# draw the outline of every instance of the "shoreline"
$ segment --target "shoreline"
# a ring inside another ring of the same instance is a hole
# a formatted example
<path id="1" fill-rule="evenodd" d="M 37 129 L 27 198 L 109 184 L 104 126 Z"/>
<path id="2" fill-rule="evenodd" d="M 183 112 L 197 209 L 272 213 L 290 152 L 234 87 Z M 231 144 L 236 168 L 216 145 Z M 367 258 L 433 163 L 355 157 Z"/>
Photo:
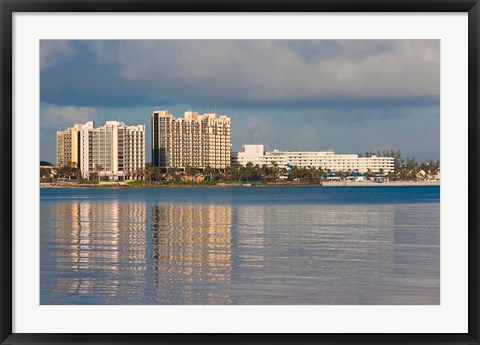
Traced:
<path id="1" fill-rule="evenodd" d="M 62 182 L 44 183 L 40 183 L 40 188 L 69 188 L 73 189 L 92 188 L 176 188 L 220 188 L 243 187 L 253 187 L 257 188 L 274 187 L 385 187 L 424 186 L 440 186 L 440 181 L 392 181 L 379 183 L 370 181 L 361 182 L 345 181 L 332 181 L 330 182 L 323 182 L 323 184 L 295 183 L 283 183 L 251 184 L 238 184 L 222 183 L 222 182 L 215 184 L 156 184 L 134 185 L 129 185 L 123 182 L 104 182 L 97 184 L 85 184 Z"/>
<path id="2" fill-rule="evenodd" d="M 368 181 L 364 182 L 342 181 L 339 182 L 333 181 L 331 182 L 327 182 L 323 183 L 323 187 L 329 187 L 346 186 L 350 187 L 371 186 L 379 187 L 396 186 L 440 186 L 440 181 L 395 181 L 383 182 L 381 183 Z"/>

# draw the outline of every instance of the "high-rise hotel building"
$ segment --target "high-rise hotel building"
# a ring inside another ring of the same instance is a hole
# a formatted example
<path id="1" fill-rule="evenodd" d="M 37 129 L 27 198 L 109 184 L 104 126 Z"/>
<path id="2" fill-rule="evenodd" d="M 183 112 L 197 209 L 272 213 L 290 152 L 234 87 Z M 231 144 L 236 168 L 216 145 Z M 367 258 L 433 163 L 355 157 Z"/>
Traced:
<path id="1" fill-rule="evenodd" d="M 83 126 L 93 128 L 93 122 L 88 122 L 85 124 L 77 124 L 64 130 L 58 130 L 56 134 L 56 158 L 58 166 L 66 166 L 79 167 L 80 138 L 80 133 Z"/>
<path id="2" fill-rule="evenodd" d="M 159 168 L 163 171 L 169 168 L 175 168 L 184 169 L 187 167 L 193 167 L 201 169 L 208 167 L 219 170 L 223 170 L 230 165 L 231 146 L 230 123 L 230 118 L 224 115 L 220 116 L 214 113 L 200 115 L 196 112 L 190 111 L 185 112 L 184 118 L 176 118 L 171 114 L 166 111 L 154 111 L 152 115 L 152 165 Z"/>
<path id="3" fill-rule="evenodd" d="M 107 121 L 105 125 L 95 128 L 94 123 L 90 121 L 84 124 L 77 124 L 72 127 L 62 131 L 57 131 L 57 165 L 64 166 L 68 165 L 78 167 L 81 171 L 83 177 L 88 178 L 90 174 L 94 172 L 102 176 L 106 176 L 113 180 L 125 179 L 137 176 L 138 170 L 145 167 L 145 125 L 127 126 L 125 123 L 116 121 Z"/>

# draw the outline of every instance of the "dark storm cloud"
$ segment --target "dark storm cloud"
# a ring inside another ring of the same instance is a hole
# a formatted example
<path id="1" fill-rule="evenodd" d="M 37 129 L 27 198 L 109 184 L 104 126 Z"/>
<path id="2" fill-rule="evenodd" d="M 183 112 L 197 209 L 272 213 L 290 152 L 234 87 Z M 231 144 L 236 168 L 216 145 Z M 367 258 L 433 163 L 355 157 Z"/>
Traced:
<path id="1" fill-rule="evenodd" d="M 404 156 L 416 156 L 418 160 L 431 159 L 439 159 L 440 145 L 440 135 L 439 110 L 437 106 L 419 108 L 415 107 L 382 109 L 356 110 L 341 111 L 318 109 L 308 109 L 304 111 L 283 111 L 279 112 L 251 111 L 232 115 L 232 126 L 235 126 L 235 132 L 232 131 L 232 142 L 234 150 L 239 150 L 243 144 L 265 144 L 269 149 L 294 150 L 318 150 L 333 149 L 338 153 L 361 153 L 379 150 L 400 150 Z"/>
<path id="2" fill-rule="evenodd" d="M 366 41 L 359 41 L 345 40 L 347 41 L 331 40 L 308 41 L 302 40 L 283 40 L 278 42 L 279 45 L 289 48 L 302 58 L 305 62 L 312 63 L 322 60 L 337 57 L 335 56 L 349 57 L 354 59 L 363 58 L 370 56 L 394 51 L 395 47 L 394 41 L 376 40 L 368 41 L 368 44 L 363 43 Z"/>
<path id="3" fill-rule="evenodd" d="M 418 40 L 361 41 L 243 40 L 230 41 L 196 40 L 174 41 L 161 40 L 157 41 L 41 41 L 41 100 L 48 103 L 87 106 L 129 106 L 191 104 L 207 106 L 217 103 L 226 107 L 245 108 L 258 108 L 352 107 L 390 104 L 394 105 L 437 104 L 439 95 L 439 42 Z"/>
<path id="4" fill-rule="evenodd" d="M 334 149 L 337 153 L 352 153 L 386 149 L 400 149 L 405 156 L 415 156 L 419 159 L 439 159 L 440 93 L 440 42 L 436 40 L 225 40 L 44 41 L 40 43 L 41 87 L 41 159 L 55 161 L 55 131 L 90 120 L 101 126 L 106 120 L 121 120 L 130 125 L 145 124 L 147 139 L 147 162 L 150 161 L 150 117 L 153 110 L 166 108 L 179 118 L 189 106 L 200 113 L 213 111 L 232 116 L 232 148 L 237 151 L 244 144 L 265 144 L 269 149 L 304 150 Z"/>

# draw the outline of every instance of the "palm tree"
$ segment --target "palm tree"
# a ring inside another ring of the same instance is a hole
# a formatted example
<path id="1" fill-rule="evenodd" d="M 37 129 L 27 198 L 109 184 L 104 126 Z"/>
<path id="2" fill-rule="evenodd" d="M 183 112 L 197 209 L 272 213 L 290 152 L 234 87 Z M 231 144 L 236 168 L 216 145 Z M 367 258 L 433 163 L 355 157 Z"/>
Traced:
<path id="1" fill-rule="evenodd" d="M 275 179 L 277 179 L 279 174 L 279 172 L 278 163 L 276 161 L 272 161 L 274 162 L 271 162 L 272 168 L 272 173 Z"/>
<path id="2" fill-rule="evenodd" d="M 270 171 L 269 167 L 265 164 L 263 164 L 260 169 L 261 177 L 264 177 L 269 175 Z"/>
<path id="3" fill-rule="evenodd" d="M 226 169 L 225 173 L 227 180 L 234 181 L 239 179 L 241 174 L 241 168 L 239 164 L 238 163 L 231 166 Z"/>
<path id="4" fill-rule="evenodd" d="M 99 172 L 103 170 L 103 167 L 101 165 L 95 164 L 94 166 L 94 170 L 97 175 L 99 182 L 100 180 L 100 176 Z"/>
<path id="5" fill-rule="evenodd" d="M 374 173 L 370 170 L 372 169 L 368 168 L 364 175 L 365 175 L 365 178 L 369 179 L 373 177 L 374 175 Z"/>
<path id="6" fill-rule="evenodd" d="M 185 169 L 185 174 L 188 176 L 195 176 L 198 172 L 198 170 L 197 169 L 193 167 L 187 166 Z"/>
<path id="7" fill-rule="evenodd" d="M 152 167 L 147 167 L 144 169 L 145 175 L 147 178 L 150 183 L 152 179 L 152 175 L 154 174 L 154 171 Z"/>
<path id="8" fill-rule="evenodd" d="M 140 176 L 143 180 L 144 172 L 145 174 L 145 169 L 142 167 L 140 167 L 136 169 L 135 172 L 136 177 Z"/>
<path id="9" fill-rule="evenodd" d="M 211 181 L 212 175 L 214 171 L 213 170 L 210 166 L 206 166 L 208 167 L 205 167 L 203 173 L 207 178 L 210 182 Z"/>
<path id="10" fill-rule="evenodd" d="M 166 174 L 167 176 L 171 176 L 172 178 L 173 180 L 174 178 L 175 180 L 178 169 L 174 167 L 171 167 L 167 169 Z"/>

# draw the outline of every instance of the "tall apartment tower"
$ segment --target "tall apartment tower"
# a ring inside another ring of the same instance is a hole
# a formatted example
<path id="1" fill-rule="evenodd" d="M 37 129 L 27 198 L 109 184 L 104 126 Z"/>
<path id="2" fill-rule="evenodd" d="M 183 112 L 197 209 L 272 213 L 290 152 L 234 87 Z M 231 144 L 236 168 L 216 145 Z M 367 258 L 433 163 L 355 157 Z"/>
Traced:
<path id="1" fill-rule="evenodd" d="M 58 166 L 70 166 L 80 168 L 80 158 L 81 138 L 80 134 L 83 127 L 88 128 L 93 128 L 94 124 L 93 122 L 88 122 L 84 124 L 77 124 L 64 130 L 58 130 L 56 133 L 56 158 Z"/>
<path id="2" fill-rule="evenodd" d="M 116 121 L 107 121 L 105 125 L 95 128 L 93 122 L 88 122 L 85 124 L 77 124 L 73 127 L 69 128 L 64 131 L 57 131 L 57 165 L 66 165 L 70 162 L 74 162 L 73 166 L 80 168 L 82 175 L 87 179 L 93 171 L 101 176 L 106 176 L 113 180 L 121 180 L 136 177 L 138 170 L 145 167 L 145 125 L 129 126 L 125 125 L 125 123 Z"/>
<path id="3" fill-rule="evenodd" d="M 152 115 L 152 166 L 159 167 L 162 171 L 168 168 L 177 168 L 184 169 L 187 167 L 193 167 L 203 169 L 207 167 L 219 170 L 223 170 L 230 165 L 231 144 L 230 127 L 230 118 L 224 115 L 218 116 L 214 113 L 200 115 L 196 112 L 189 111 L 185 112 L 184 118 L 174 118 L 174 116 L 166 111 L 154 111 Z"/>

